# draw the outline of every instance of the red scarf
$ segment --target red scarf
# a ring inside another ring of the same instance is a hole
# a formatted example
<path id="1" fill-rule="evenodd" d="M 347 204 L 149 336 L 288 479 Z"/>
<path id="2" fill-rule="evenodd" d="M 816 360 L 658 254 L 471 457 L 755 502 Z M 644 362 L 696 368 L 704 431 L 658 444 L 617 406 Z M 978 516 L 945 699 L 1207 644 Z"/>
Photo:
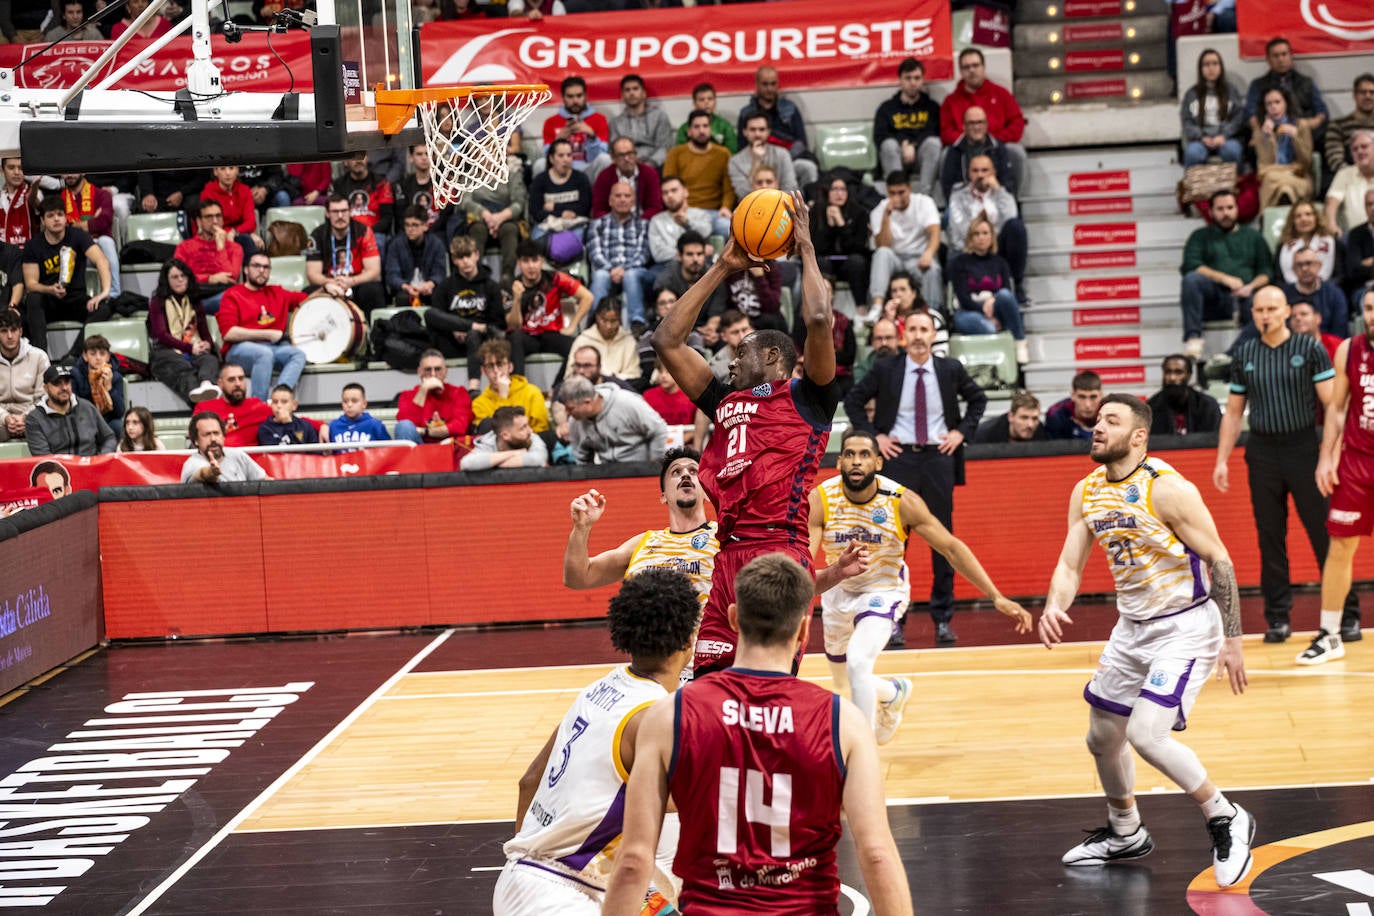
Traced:
<path id="1" fill-rule="evenodd" d="M 63 188 L 63 196 L 68 222 L 77 223 L 90 219 L 95 213 L 94 186 L 87 180 L 83 184 L 79 198 L 75 197 L 67 188 Z"/>

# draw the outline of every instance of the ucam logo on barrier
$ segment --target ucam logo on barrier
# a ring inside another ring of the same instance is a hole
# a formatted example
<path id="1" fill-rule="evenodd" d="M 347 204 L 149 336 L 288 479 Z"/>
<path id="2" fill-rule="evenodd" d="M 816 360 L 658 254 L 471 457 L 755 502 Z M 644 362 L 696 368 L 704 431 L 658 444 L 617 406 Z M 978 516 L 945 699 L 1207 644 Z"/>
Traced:
<path id="1" fill-rule="evenodd" d="M 881 0 L 855 8 L 838 7 L 826 0 L 790 0 L 785 21 L 762 19 L 759 6 L 715 6 L 705 23 L 698 8 L 588 14 L 549 18 L 493 32 L 486 20 L 426 23 L 421 30 L 423 74 L 425 85 L 484 82 L 557 84 L 567 74 L 585 78 L 593 104 L 619 97 L 619 80 L 627 70 L 643 75 L 652 96 L 689 95 L 693 86 L 708 78 L 721 93 L 753 91 L 755 69 L 766 64 L 782 71 L 782 91 L 896 82 L 896 66 L 909 55 L 923 61 L 927 80 L 946 80 L 954 77 L 949 6 L 932 0 Z"/>

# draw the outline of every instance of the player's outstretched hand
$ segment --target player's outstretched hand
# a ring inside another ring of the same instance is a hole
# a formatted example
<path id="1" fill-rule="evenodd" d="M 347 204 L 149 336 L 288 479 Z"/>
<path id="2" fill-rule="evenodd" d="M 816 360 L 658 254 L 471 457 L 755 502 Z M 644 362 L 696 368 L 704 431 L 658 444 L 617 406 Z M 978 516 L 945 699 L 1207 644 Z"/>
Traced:
<path id="1" fill-rule="evenodd" d="M 1032 627 L 1032 615 L 1018 603 L 1005 597 L 994 598 L 994 606 L 998 612 L 1013 619 L 1016 633 L 1021 634 L 1029 633 Z"/>
<path id="2" fill-rule="evenodd" d="M 1248 680 L 1244 668 L 1241 637 L 1225 638 L 1218 656 L 1216 680 L 1229 680 L 1233 694 L 1242 694 L 1248 684 Z"/>
<path id="3" fill-rule="evenodd" d="M 1316 471 L 1316 484 L 1322 496 L 1329 498 L 1334 490 L 1335 486 L 1339 483 L 1337 463 L 1324 455 L 1319 461 Z"/>
<path id="4" fill-rule="evenodd" d="M 766 270 L 771 266 L 767 262 L 750 256 L 731 234 L 719 258 L 719 263 L 732 274 L 749 268 L 762 268 Z"/>
<path id="5" fill-rule="evenodd" d="M 594 488 L 586 493 L 575 498 L 570 505 L 570 514 L 575 527 L 590 528 L 600 519 L 604 512 L 607 498 Z"/>
<path id="6" fill-rule="evenodd" d="M 868 570 L 868 554 L 866 548 L 854 541 L 849 541 L 843 553 L 836 559 L 836 565 L 840 568 L 843 580 L 858 575 Z"/>
<path id="7" fill-rule="evenodd" d="M 1041 641 L 1046 647 L 1051 649 L 1063 640 L 1063 624 L 1071 624 L 1072 620 L 1065 611 L 1052 608 L 1047 606 L 1043 611 L 1039 621 L 1038 632 Z"/>

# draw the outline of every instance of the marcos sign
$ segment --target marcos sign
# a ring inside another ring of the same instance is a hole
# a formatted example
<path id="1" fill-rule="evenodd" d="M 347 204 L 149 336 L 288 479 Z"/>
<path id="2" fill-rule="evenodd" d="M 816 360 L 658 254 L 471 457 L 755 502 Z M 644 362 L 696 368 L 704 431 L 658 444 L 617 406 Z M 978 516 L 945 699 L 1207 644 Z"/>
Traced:
<path id="1" fill-rule="evenodd" d="M 653 96 L 688 96 L 696 83 L 709 79 L 720 93 L 753 92 L 755 70 L 764 64 L 779 68 L 783 92 L 812 88 L 841 88 L 873 83 L 896 85 L 896 66 L 909 55 L 922 60 L 927 80 L 948 80 L 954 77 L 949 6 L 936 0 L 880 0 L 852 8 L 822 0 L 793 0 L 780 4 L 746 4 L 711 7 L 709 15 L 697 7 L 547 17 L 493 30 L 491 20 L 427 23 L 421 27 L 422 73 L 426 86 L 473 83 L 556 83 L 572 73 L 586 78 L 592 99 L 618 99 L 620 78 L 628 71 L 642 75 Z"/>

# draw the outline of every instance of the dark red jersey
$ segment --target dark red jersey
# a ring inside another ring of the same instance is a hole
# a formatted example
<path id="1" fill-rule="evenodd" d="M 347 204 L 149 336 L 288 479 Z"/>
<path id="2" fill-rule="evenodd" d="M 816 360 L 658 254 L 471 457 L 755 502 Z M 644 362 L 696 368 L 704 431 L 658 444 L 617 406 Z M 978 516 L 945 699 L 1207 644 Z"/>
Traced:
<path id="1" fill-rule="evenodd" d="M 835 848 L 841 834 L 840 817 L 846 771 L 840 749 L 839 698 L 828 690 L 785 674 L 731 668 L 685 686 L 676 695 L 674 748 L 669 770 L 669 787 L 678 807 L 681 826 L 674 871 L 684 881 L 680 901 L 682 912 L 699 916 L 722 914 L 836 914 L 840 887 Z"/>
<path id="2" fill-rule="evenodd" d="M 736 391 L 715 379 L 694 403 L 715 421 L 715 429 L 700 460 L 699 480 L 717 511 L 722 547 L 728 538 L 776 540 L 781 546 L 808 545 L 808 497 L 827 446 L 831 423 L 841 395 L 834 381 L 822 387 L 806 378 L 766 383 L 749 390 Z"/>
<path id="3" fill-rule="evenodd" d="M 1344 428 L 1343 451 L 1356 451 L 1365 456 L 1374 457 L 1374 351 L 1364 333 L 1351 336 L 1347 356 L 1346 374 L 1350 390 L 1350 396 Z"/>

